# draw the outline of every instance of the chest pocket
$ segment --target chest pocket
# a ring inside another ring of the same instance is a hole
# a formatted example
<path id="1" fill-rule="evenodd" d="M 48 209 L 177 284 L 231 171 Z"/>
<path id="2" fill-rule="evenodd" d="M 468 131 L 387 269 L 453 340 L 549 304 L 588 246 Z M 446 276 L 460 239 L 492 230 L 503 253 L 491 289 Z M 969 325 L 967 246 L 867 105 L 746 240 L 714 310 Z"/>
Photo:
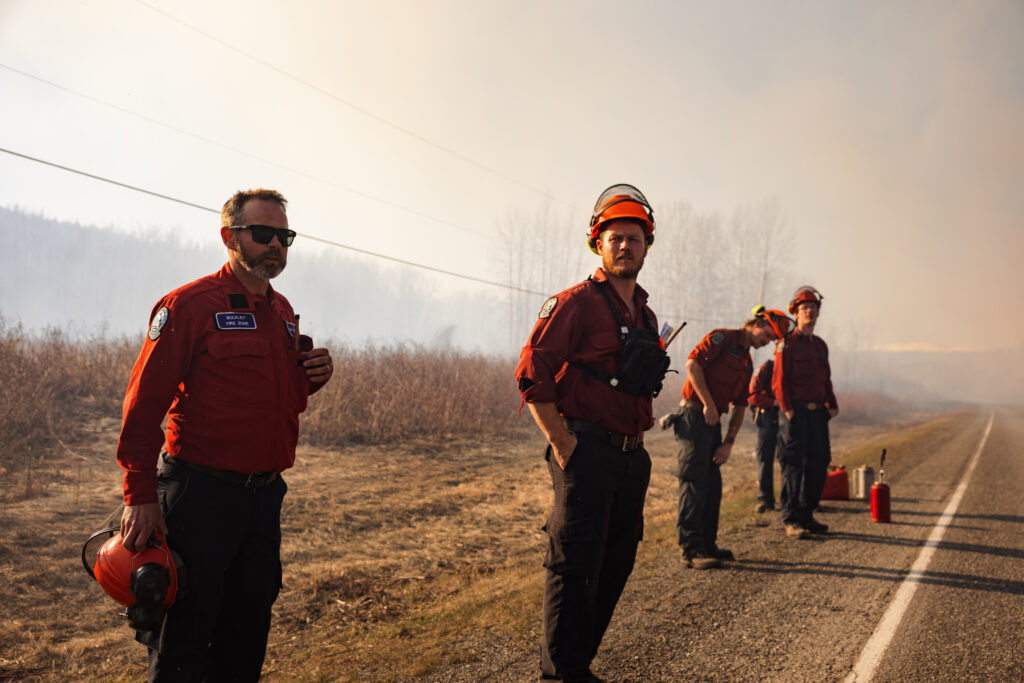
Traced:
<path id="1" fill-rule="evenodd" d="M 729 373 L 734 374 L 741 374 L 745 372 L 749 360 L 749 354 L 743 346 L 734 346 L 728 348 L 717 356 L 716 362 Z"/>
<path id="2" fill-rule="evenodd" d="M 600 352 L 617 352 L 622 348 L 622 343 L 617 333 L 613 331 L 602 330 L 594 333 L 590 336 L 590 343 L 594 349 Z"/>
<path id="3" fill-rule="evenodd" d="M 792 359 L 792 380 L 799 382 L 804 382 L 809 381 L 815 378 L 824 366 L 824 362 L 820 357 L 818 351 L 809 345 L 801 345 L 794 348 Z"/>
<path id="4" fill-rule="evenodd" d="M 241 332 L 233 332 L 226 335 L 219 335 L 209 341 L 208 351 L 211 356 L 219 360 L 225 360 L 242 357 L 261 357 L 268 356 L 270 352 L 269 342 L 263 338 L 248 336 Z"/>

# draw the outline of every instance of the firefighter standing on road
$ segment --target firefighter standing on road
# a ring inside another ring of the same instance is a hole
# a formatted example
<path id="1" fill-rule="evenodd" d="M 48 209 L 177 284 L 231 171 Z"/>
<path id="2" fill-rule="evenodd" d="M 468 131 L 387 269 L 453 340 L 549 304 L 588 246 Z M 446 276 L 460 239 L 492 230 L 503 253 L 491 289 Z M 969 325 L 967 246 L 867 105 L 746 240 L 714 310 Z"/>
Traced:
<path id="1" fill-rule="evenodd" d="M 310 338 L 298 335 L 297 318 L 287 300 L 268 284 L 286 266 L 287 250 L 296 234 L 288 228 L 285 199 L 272 189 L 238 192 L 223 206 L 220 235 L 228 251 L 228 262 L 220 271 L 171 292 L 157 303 L 126 393 L 116 458 L 124 472 L 124 510 L 120 526 L 126 549 L 141 552 L 153 532 L 162 532 L 189 572 L 184 587 L 157 630 L 137 632 L 136 639 L 150 647 L 149 677 L 153 681 L 257 680 L 261 674 L 273 606 L 281 585 L 280 544 L 280 508 L 287 487 L 279 474 L 294 463 L 300 413 L 305 409 L 308 395 L 322 387 L 334 370 L 327 349 L 313 349 Z M 167 414 L 166 436 L 160 425 Z"/>
<path id="2" fill-rule="evenodd" d="M 515 371 L 521 395 L 549 444 L 545 453 L 554 491 L 554 504 L 545 526 L 549 539 L 544 597 L 541 680 L 596 681 L 589 669 L 634 563 L 643 528 L 643 507 L 652 464 L 643 444 L 643 433 L 653 425 L 652 397 L 660 388 L 669 361 L 659 340 L 656 317 L 646 304 L 648 294 L 635 282 L 654 236 L 653 210 L 636 187 L 623 184 L 610 187 L 597 199 L 587 243 L 603 262 L 590 279 L 546 300 Z"/>
<path id="3" fill-rule="evenodd" d="M 773 390 L 780 407 L 779 452 L 782 481 L 780 501 L 785 533 L 792 538 L 805 538 L 808 533 L 823 534 L 829 529 L 813 517 L 813 511 L 817 508 L 826 479 L 830 455 L 829 421 L 840 412 L 832 386 L 827 344 L 813 333 L 823 297 L 814 287 L 804 286 L 796 291 L 788 309 L 796 318 L 797 328 L 777 346 L 774 367 Z"/>
<path id="4" fill-rule="evenodd" d="M 758 429 L 756 451 L 758 466 L 758 502 L 754 511 L 760 515 L 775 508 L 774 477 L 774 464 L 778 433 L 778 403 L 772 390 L 772 380 L 774 364 L 773 359 L 768 359 L 755 372 L 750 384 L 748 394 L 749 404 L 753 406 L 755 424 Z M 789 330 L 791 321 L 780 312 L 776 312 L 778 316 L 779 338 L 783 338 Z"/>
<path id="5" fill-rule="evenodd" d="M 677 539 L 688 567 L 703 569 L 718 567 L 722 559 L 733 560 L 733 553 L 716 545 L 722 488 L 720 467 L 728 461 L 735 438 L 741 427 L 747 403 L 747 388 L 752 372 L 751 347 L 760 348 L 780 335 L 769 312 L 758 306 L 754 317 L 746 321 L 740 329 L 716 329 L 706 335 L 690 354 L 686 364 L 688 378 L 683 387 L 681 409 L 667 422 L 673 425 L 678 445 L 678 476 Z M 724 440 L 719 417 L 728 411 L 730 403 L 733 407 Z"/>

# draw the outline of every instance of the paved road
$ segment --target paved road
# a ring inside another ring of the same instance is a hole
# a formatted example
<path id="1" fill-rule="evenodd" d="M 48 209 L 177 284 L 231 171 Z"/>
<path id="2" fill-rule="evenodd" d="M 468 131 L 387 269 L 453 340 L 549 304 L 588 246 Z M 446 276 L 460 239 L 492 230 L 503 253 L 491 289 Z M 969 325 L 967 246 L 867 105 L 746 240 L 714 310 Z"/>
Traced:
<path id="1" fill-rule="evenodd" d="M 777 519 L 767 528 L 748 527 L 721 540 L 736 551 L 740 560 L 724 571 L 699 572 L 683 568 L 675 557 L 667 557 L 643 575 L 636 576 L 610 640 L 594 667 L 611 680 L 804 681 L 846 681 L 949 503 L 985 433 L 990 413 L 963 413 L 925 431 L 914 432 L 884 445 L 890 450 L 886 466 L 892 487 L 892 524 L 872 524 L 866 501 L 828 501 L 821 519 L 832 526 L 833 534 L 804 542 L 785 538 Z M 1024 442 L 1024 414 L 999 412 L 952 524 L 938 544 L 906 612 L 873 671 L 873 681 L 1024 680 L 1024 580 L 1020 560 L 1024 552 L 1024 498 L 1019 494 L 1024 475 L 1020 444 Z"/>
<path id="2" fill-rule="evenodd" d="M 916 433 L 888 444 L 887 468 L 893 493 L 892 524 L 873 524 L 864 501 L 828 501 L 821 517 L 835 533 L 803 542 L 785 538 L 777 519 L 767 528 L 749 527 L 721 540 L 736 551 L 740 560 L 723 571 L 699 572 L 682 568 L 675 558 L 668 558 L 655 570 L 637 577 L 611 641 L 594 667 L 611 680 L 804 681 L 846 681 L 950 501 L 984 435 L 990 414 L 962 414 L 924 433 Z M 1024 468 L 1019 444 L 1024 443 L 1024 414 L 997 412 L 993 427 L 952 524 L 937 547 L 903 618 L 876 665 L 873 681 L 1024 680 L 1024 572 L 1020 561 L 1024 553 L 1024 498 L 1020 494 Z"/>
<path id="3" fill-rule="evenodd" d="M 892 524 L 872 524 L 867 501 L 827 501 L 819 519 L 832 527 L 829 535 L 805 540 L 788 539 L 776 514 L 767 527 L 750 524 L 725 533 L 718 543 L 734 550 L 739 558 L 724 569 L 707 571 L 685 569 L 675 548 L 641 544 L 642 562 L 631 578 L 594 665 L 595 673 L 610 681 L 774 681 L 790 683 L 833 681 L 1024 681 L 1024 456 L 1024 412 L 962 412 L 895 435 L 881 444 L 866 464 L 876 465 L 881 446 L 888 448 L 886 467 L 892 491 Z M 435 673 L 431 680 L 531 680 L 537 675 L 537 652 L 500 655 Z M 865 649 L 909 576 L 915 586 L 907 607 L 876 654 L 862 658 Z M 980 455 L 953 518 L 943 518 L 976 452 Z M 923 551 L 931 555 L 929 566 L 911 572 Z M 946 519 L 942 539 L 935 543 L 935 525 Z M 673 522 L 648 518 L 649 527 Z M 993 427 L 978 453 L 991 418 Z M 657 461 L 669 455 L 651 452 Z"/>
<path id="4" fill-rule="evenodd" d="M 1024 681 L 1024 476 L 1024 414 L 996 412 L 991 431 L 958 508 L 929 565 L 919 578 L 916 591 L 870 681 Z"/>

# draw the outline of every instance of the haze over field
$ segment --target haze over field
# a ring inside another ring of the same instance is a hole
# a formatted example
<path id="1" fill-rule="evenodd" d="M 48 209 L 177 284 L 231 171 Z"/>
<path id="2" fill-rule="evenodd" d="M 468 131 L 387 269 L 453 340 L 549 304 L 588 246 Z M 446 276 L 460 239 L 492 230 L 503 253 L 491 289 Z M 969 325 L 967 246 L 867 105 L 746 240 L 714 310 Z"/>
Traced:
<path id="1" fill-rule="evenodd" d="M 812 283 L 826 295 L 821 332 L 835 349 L 865 352 L 834 361 L 848 384 L 918 386 L 939 397 L 1019 402 L 1024 320 L 1007 307 L 1023 289 L 1024 137 L 1024 6 L 1014 0 L 945 3 L 639 2 L 381 2 L 377 3 L 114 0 L 100 4 L 52 0 L 0 0 L 0 148 L 216 209 L 238 187 L 275 186 L 289 196 L 291 222 L 301 235 L 280 288 L 293 298 L 330 290 L 337 305 L 316 322 L 325 332 L 356 340 L 404 337 L 507 351 L 528 329 L 511 330 L 507 290 L 389 264 L 382 279 L 369 267 L 376 260 L 312 241 L 310 235 L 477 278 L 507 282 L 510 224 L 547 215 L 568 241 L 539 238 L 516 249 L 552 246 L 567 267 L 517 284 L 545 294 L 577 281 L 597 265 L 581 241 L 590 206 L 601 189 L 616 181 L 637 183 L 666 219 L 648 265 L 680 273 L 675 287 L 694 291 L 730 274 L 745 245 L 724 241 L 699 263 L 669 231 L 706 225 L 725 235 L 737 214 L 774 201 L 792 247 L 772 265 L 765 304 L 780 308 L 798 284 Z M 75 296 L 129 289 L 145 300 L 143 318 L 159 293 L 218 267 L 216 215 L 0 152 L 0 205 L 121 233 L 170 235 L 159 266 L 79 260 L 80 249 L 49 253 L 44 276 L 53 281 L 70 269 L 89 281 L 71 283 Z M 690 319 L 690 346 L 706 327 L 742 317 L 759 295 L 752 284 L 709 311 L 669 311 Z M 0 305 L 4 317 L 58 324 L 61 318 L 38 320 L 56 306 L 37 303 L 8 272 Z M 135 320 L 141 312 L 110 307 L 82 324 Z M 192 257 L 169 257 L 173 243 L 215 246 Z M 545 296 L 519 295 L 516 306 L 535 312 Z M 680 204 L 703 221 L 666 220 Z M 309 294 L 297 274 L 317 272 Z"/>

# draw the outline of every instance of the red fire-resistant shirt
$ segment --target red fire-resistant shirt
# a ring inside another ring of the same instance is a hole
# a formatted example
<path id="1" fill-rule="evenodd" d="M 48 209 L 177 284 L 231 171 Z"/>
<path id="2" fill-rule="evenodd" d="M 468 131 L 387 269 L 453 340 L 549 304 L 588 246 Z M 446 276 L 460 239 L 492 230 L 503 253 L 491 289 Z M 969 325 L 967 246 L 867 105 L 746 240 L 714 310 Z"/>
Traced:
<path id="1" fill-rule="evenodd" d="M 773 364 L 772 360 L 763 362 L 754 375 L 749 385 L 748 398 L 750 404 L 762 409 L 771 408 L 777 406 L 772 388 Z"/>
<path id="2" fill-rule="evenodd" d="M 726 413 L 730 403 L 736 406 L 747 406 L 747 385 L 752 374 L 752 363 L 745 330 L 717 329 L 709 333 L 693 350 L 687 358 L 695 360 L 701 367 L 704 373 L 706 383 L 719 413 Z M 682 395 L 684 399 L 701 400 L 689 378 L 683 386 Z"/>
<path id="3" fill-rule="evenodd" d="M 564 291 L 545 302 L 528 342 L 523 348 L 515 373 L 524 402 L 554 402 L 563 416 L 592 422 L 614 431 L 637 436 L 653 426 L 652 398 L 623 392 L 571 365 L 568 361 L 577 361 L 614 377 L 622 348 L 618 325 L 605 299 L 596 288 L 603 286 L 631 329 L 643 324 L 643 315 L 638 322 L 632 319 L 624 302 L 608 281 L 604 271 L 599 268 L 592 278 Z M 646 305 L 648 294 L 638 285 L 633 296 L 636 311 L 644 310 L 657 331 L 657 318 Z"/>
<path id="4" fill-rule="evenodd" d="M 269 287 L 265 296 L 251 295 L 226 265 L 220 271 L 179 288 L 164 297 L 154 307 L 149 330 L 132 372 L 123 405 L 123 422 L 117 448 L 117 459 L 124 472 L 124 498 L 128 506 L 156 502 L 156 466 L 161 447 L 176 458 L 213 467 L 248 473 L 284 470 L 293 464 L 298 433 L 298 414 L 305 410 L 308 395 L 322 387 L 323 383 L 311 383 L 297 362 L 304 357 L 294 350 L 295 316 L 288 301 Z M 167 419 L 166 436 L 160 426 L 166 413 Z"/>
<path id="5" fill-rule="evenodd" d="M 832 385 L 827 344 L 820 338 L 813 335 L 799 335 L 792 333 L 776 346 L 776 350 L 774 375 L 772 385 L 775 396 L 783 413 L 793 409 L 794 404 L 812 402 L 825 405 L 830 408 L 838 408 Z"/>

